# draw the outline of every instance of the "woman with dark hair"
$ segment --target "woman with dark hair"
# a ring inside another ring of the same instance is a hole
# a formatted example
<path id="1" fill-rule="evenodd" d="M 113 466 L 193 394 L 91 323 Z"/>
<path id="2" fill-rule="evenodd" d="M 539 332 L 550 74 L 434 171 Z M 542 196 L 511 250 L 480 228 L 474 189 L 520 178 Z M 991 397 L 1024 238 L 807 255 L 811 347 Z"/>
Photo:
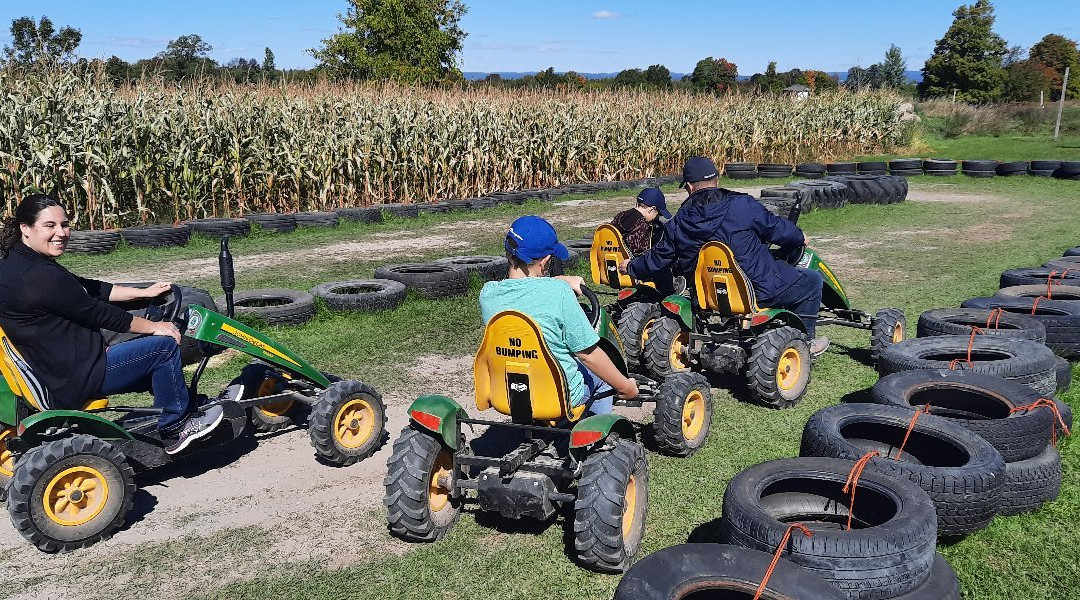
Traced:
<path id="1" fill-rule="evenodd" d="M 71 231 L 65 209 L 56 198 L 39 193 L 22 199 L 13 216 L 4 219 L 0 237 L 0 324 L 45 388 L 44 409 L 81 409 L 89 398 L 139 391 L 153 391 L 155 406 L 164 410 L 157 425 L 168 453 L 180 452 L 193 441 L 208 434 L 222 421 L 222 407 L 214 405 L 203 413 L 189 414 L 189 394 L 181 367 L 179 344 L 182 337 L 174 324 L 138 318 L 109 303 L 156 297 L 171 290 L 171 283 L 159 282 L 145 289 L 125 287 L 76 276 L 55 261 L 63 253 Z M 147 335 L 106 348 L 100 328 Z"/>

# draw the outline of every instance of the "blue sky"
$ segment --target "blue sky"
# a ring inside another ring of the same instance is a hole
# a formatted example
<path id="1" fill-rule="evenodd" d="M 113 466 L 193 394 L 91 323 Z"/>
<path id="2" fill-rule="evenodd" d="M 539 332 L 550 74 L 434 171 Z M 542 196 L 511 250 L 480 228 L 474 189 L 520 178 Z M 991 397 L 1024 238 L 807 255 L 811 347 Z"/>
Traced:
<path id="1" fill-rule="evenodd" d="M 855 64 L 864 66 L 880 61 L 891 42 L 902 48 L 910 70 L 919 70 L 952 19 L 951 14 L 961 0 L 906 0 L 897 3 L 878 0 L 838 0 L 827 2 L 784 0 L 740 2 L 549 0 L 543 3 L 508 0 L 465 0 L 469 10 L 461 24 L 468 33 L 461 59 L 463 71 L 529 71 L 547 68 L 585 72 L 610 72 L 662 63 L 674 72 L 689 72 L 700 58 L 722 56 L 738 64 L 740 75 L 763 71 L 769 60 L 776 60 L 781 71 L 796 67 L 840 72 Z M 315 62 L 305 51 L 338 29 L 337 15 L 348 6 L 343 0 L 305 0 L 301 2 L 240 0 L 134 1 L 37 0 L 33 2 L 0 1 L 0 45 L 10 44 L 9 21 L 20 16 L 49 16 L 57 26 L 72 25 L 84 33 L 79 55 L 92 58 L 116 55 L 130 61 L 155 55 L 173 38 L 195 32 L 214 47 L 212 57 L 223 63 L 238 57 L 262 59 L 264 46 L 272 47 L 279 68 L 308 68 Z M 1080 1 L 996 0 L 996 30 L 1011 45 L 1029 46 L 1049 32 L 1075 39 L 1080 36 Z"/>

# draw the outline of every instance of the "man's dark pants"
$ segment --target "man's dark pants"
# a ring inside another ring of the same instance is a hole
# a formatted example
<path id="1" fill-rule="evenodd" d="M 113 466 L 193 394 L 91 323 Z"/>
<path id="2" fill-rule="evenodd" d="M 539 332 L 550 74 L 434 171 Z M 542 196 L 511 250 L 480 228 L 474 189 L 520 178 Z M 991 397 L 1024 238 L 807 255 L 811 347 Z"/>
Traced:
<path id="1" fill-rule="evenodd" d="M 800 275 L 794 284 L 773 298 L 760 300 L 761 304 L 770 308 L 785 308 L 797 314 L 802 320 L 806 328 L 808 337 L 812 339 L 815 335 L 817 318 L 821 305 L 823 278 L 819 272 L 805 269 L 798 269 Z"/>

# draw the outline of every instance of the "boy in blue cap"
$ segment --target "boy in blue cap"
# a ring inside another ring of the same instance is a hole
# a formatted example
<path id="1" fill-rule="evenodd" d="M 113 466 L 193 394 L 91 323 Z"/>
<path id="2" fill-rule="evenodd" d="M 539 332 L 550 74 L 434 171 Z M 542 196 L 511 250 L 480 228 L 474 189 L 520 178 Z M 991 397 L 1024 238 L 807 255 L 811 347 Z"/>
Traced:
<path id="1" fill-rule="evenodd" d="M 629 251 L 635 256 L 643 254 L 652 248 L 662 230 L 658 217 L 662 215 L 669 220 L 672 216 L 666 206 L 666 199 L 660 188 L 652 187 L 641 190 L 636 199 L 637 203 L 635 207 L 619 213 L 613 218 L 612 223 L 619 231 Z"/>
<path id="2" fill-rule="evenodd" d="M 577 276 L 546 277 L 552 255 L 566 261 L 569 257 L 568 249 L 560 243 L 553 227 L 545 220 L 537 216 L 523 216 L 514 221 L 505 237 L 504 246 L 509 264 L 508 278 L 501 281 L 490 281 L 483 286 L 479 297 L 482 319 L 486 325 L 495 314 L 505 310 L 514 310 L 529 316 L 541 329 L 545 342 L 563 370 L 567 381 L 572 406 L 580 406 L 594 395 L 614 388 L 621 399 L 629 400 L 639 395 L 636 381 L 623 375 L 598 345 L 599 338 L 575 298 L 581 293 L 582 278 Z M 611 396 L 594 401 L 589 411 L 594 414 L 606 414 L 612 411 Z"/>

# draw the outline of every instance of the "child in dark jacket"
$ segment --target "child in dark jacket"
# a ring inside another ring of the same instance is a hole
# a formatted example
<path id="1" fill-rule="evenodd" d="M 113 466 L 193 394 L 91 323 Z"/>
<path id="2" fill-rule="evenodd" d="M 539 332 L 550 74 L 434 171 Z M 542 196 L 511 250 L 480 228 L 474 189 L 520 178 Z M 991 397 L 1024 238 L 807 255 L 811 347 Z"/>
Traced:
<path id="1" fill-rule="evenodd" d="M 671 219 L 671 213 L 667 210 L 665 196 L 659 188 L 646 188 L 638 194 L 635 207 L 619 213 L 613 218 L 612 223 L 619 231 L 628 249 L 635 257 L 649 251 L 660 235 L 661 227 L 658 217 L 662 215 L 667 219 Z"/>

